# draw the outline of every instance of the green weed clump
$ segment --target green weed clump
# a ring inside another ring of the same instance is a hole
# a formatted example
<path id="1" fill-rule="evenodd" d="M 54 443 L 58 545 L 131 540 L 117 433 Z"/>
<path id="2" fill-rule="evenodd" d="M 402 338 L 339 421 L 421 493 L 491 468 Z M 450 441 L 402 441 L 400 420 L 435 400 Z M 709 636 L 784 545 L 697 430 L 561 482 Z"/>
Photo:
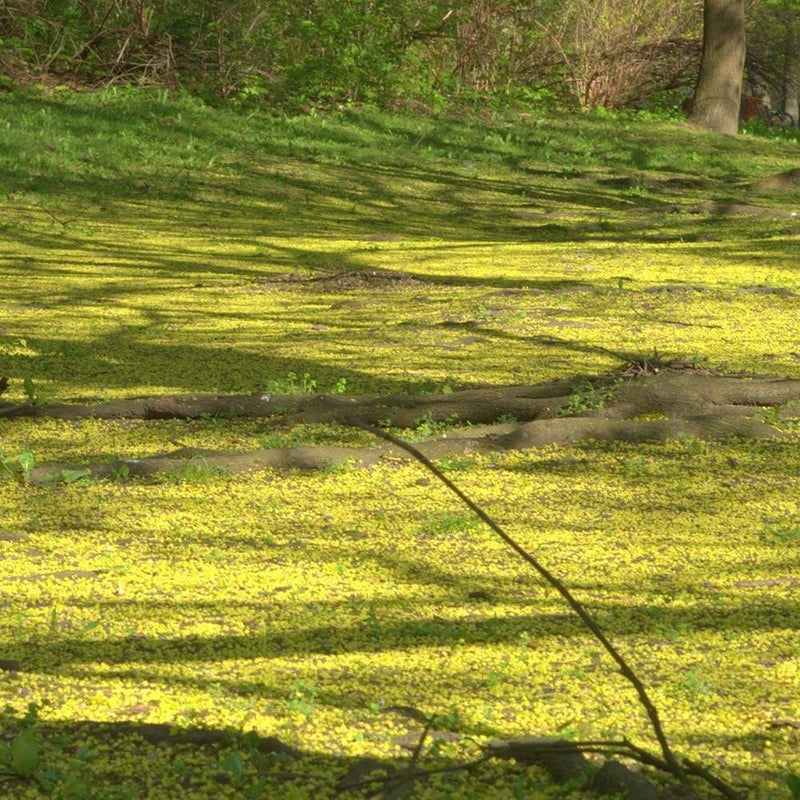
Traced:
<path id="1" fill-rule="evenodd" d="M 559 408 L 556 413 L 559 416 L 572 416 L 590 411 L 603 409 L 608 401 L 613 397 L 615 392 L 622 383 L 622 379 L 615 379 L 596 386 L 593 382 L 587 379 L 583 379 L 574 385 L 568 402 Z"/>

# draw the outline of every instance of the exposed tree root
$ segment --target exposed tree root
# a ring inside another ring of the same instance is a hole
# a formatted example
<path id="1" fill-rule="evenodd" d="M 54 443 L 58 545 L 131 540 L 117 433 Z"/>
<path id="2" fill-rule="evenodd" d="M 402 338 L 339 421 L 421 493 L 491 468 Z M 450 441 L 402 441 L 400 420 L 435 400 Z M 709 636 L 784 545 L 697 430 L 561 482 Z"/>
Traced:
<path id="1" fill-rule="evenodd" d="M 800 168 L 789 170 L 785 172 L 773 174 L 745 185 L 745 188 L 751 188 L 760 191 L 789 191 L 793 190 L 800 185 Z"/>
<path id="2" fill-rule="evenodd" d="M 458 426 L 418 446 L 428 458 L 534 448 L 586 439 L 638 442 L 688 437 L 711 440 L 735 436 L 751 438 L 784 438 L 791 435 L 767 423 L 761 409 L 771 409 L 770 420 L 800 415 L 800 381 L 723 376 L 684 369 L 657 370 L 645 363 L 637 377 L 608 376 L 577 381 L 557 381 L 538 385 L 485 388 L 437 395 L 343 396 L 319 395 L 238 395 L 200 394 L 126 399 L 98 405 L 34 404 L 0 405 L 0 417 L 46 417 L 67 420 L 94 419 L 195 419 L 209 416 L 263 418 L 284 426 L 302 423 L 346 424 L 355 419 L 373 426 L 416 428 L 421 420 Z M 261 450 L 245 453 L 184 448 L 146 458 L 83 466 L 94 478 L 117 475 L 144 476 L 184 469 L 192 460 L 205 468 L 231 472 L 263 469 L 284 470 L 313 470 L 344 464 L 371 466 L 382 460 L 408 457 L 395 446 L 355 448 L 320 445 Z M 33 469 L 29 477 L 34 483 L 58 480 L 62 472 L 76 465 L 58 465 Z"/>
<path id="3" fill-rule="evenodd" d="M 372 425 L 388 419 L 393 427 L 413 427 L 421 416 L 431 414 L 434 420 L 453 418 L 472 424 L 488 424 L 505 415 L 511 415 L 521 422 L 551 418 L 578 401 L 603 407 L 588 410 L 601 411 L 606 418 L 627 419 L 643 414 L 660 412 L 669 417 L 695 417 L 709 415 L 748 415 L 758 407 L 773 407 L 800 400 L 800 380 L 724 376 L 687 369 L 660 370 L 645 361 L 640 380 L 623 382 L 613 375 L 592 379 L 562 380 L 530 386 L 510 386 L 476 389 L 438 395 L 413 395 L 401 394 L 376 396 L 286 395 L 266 393 L 255 395 L 194 394 L 132 398 L 94 405 L 74 404 L 0 403 L 0 417 L 45 417 L 64 420 L 93 419 L 192 419 L 214 416 L 278 418 L 285 423 L 336 423 L 354 415 Z"/>

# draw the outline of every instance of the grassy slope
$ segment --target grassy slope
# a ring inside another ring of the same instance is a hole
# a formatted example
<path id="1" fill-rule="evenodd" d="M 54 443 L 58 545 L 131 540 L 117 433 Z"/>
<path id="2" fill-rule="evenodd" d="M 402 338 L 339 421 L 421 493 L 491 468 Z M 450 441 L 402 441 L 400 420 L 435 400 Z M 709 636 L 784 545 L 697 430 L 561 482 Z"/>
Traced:
<path id="1" fill-rule="evenodd" d="M 54 100 L 7 98 L 0 104 L 3 292 L 0 304 L 0 373 L 12 376 L 11 398 L 22 398 L 25 375 L 47 399 L 126 396 L 159 391 L 257 391 L 305 372 L 325 391 L 344 378 L 351 391 L 434 390 L 445 385 L 522 383 L 616 368 L 619 361 L 590 347 L 708 361 L 709 365 L 799 377 L 797 222 L 790 218 L 714 217 L 668 210 L 711 199 L 800 210 L 798 193 L 762 194 L 741 187 L 749 180 L 797 166 L 798 145 L 752 139 L 724 140 L 663 122 L 568 116 L 474 123 L 356 113 L 317 119 L 245 118 L 155 96 L 105 95 Z M 21 664 L 2 693 L 15 709 L 50 699 L 41 716 L 53 721 L 134 719 L 250 729 L 282 738 L 310 754 L 296 781 L 296 797 L 330 793 L 330 780 L 359 755 L 398 756 L 398 720 L 379 709 L 396 703 L 451 715 L 450 725 L 475 738 L 566 731 L 585 738 L 619 732 L 647 742 L 649 733 L 634 700 L 560 604 L 415 467 L 385 467 L 371 472 L 229 478 L 202 474 L 149 486 L 100 484 L 36 491 L 0 484 L 5 581 L 4 653 Z M 758 799 L 787 796 L 781 776 L 799 768 L 792 729 L 768 727 L 770 719 L 798 717 L 795 587 L 784 580 L 797 572 L 797 443 L 704 445 L 691 441 L 665 446 L 593 446 L 453 463 L 459 481 L 575 587 L 630 655 L 663 709 L 669 733 L 682 753 L 720 761 L 724 774 L 754 782 Z M 262 775 L 268 797 L 283 766 L 245 754 L 241 780 L 226 753 L 184 753 L 177 770 L 162 749 L 134 742 L 109 754 L 96 739 L 76 761 L 72 740 L 48 752 L 48 760 L 102 797 L 154 796 L 238 797 Z M 3 453 L 32 450 L 40 462 L 149 453 L 182 445 L 252 447 L 289 439 L 267 425 L 209 420 L 190 424 L 0 423 Z M 531 769 L 509 778 L 489 768 L 457 797 L 562 796 Z M 289 287 L 278 279 L 360 269 L 402 270 L 417 279 L 359 293 L 324 281 Z M 291 437 L 356 441 L 352 434 L 310 427 Z M 471 748 L 444 745 L 444 762 Z"/>
<path id="2" fill-rule="evenodd" d="M 462 382 L 523 382 L 614 367 L 614 361 L 569 345 L 536 348 L 536 336 L 557 336 L 574 342 L 708 360 L 713 364 L 800 376 L 794 327 L 796 300 L 740 291 L 760 284 L 797 290 L 796 237 L 780 233 L 800 223 L 785 219 L 723 219 L 667 212 L 668 205 L 712 198 L 790 207 L 798 195 L 760 197 L 736 184 L 795 165 L 797 146 L 758 140 L 727 142 L 672 124 L 571 117 L 489 125 L 356 114 L 330 119 L 246 120 L 193 105 L 80 98 L 69 102 L 5 100 L 5 148 L 0 160 L 4 205 L 2 255 L 15 292 L 3 309 L 5 369 L 15 376 L 30 375 L 46 397 L 118 396 L 137 391 L 254 390 L 291 372 L 312 374 L 322 389 L 344 376 L 352 390 L 429 387 L 450 377 Z M 259 282 L 274 274 L 365 268 L 403 270 L 432 283 L 390 291 L 355 304 L 347 294 L 261 290 Z M 704 285 L 708 291 L 650 295 L 640 290 L 673 282 Z M 470 323 L 484 339 L 456 349 Z M 620 190 L 613 182 L 622 176 L 633 184 Z M 546 302 L 536 293 L 556 289 Z"/>

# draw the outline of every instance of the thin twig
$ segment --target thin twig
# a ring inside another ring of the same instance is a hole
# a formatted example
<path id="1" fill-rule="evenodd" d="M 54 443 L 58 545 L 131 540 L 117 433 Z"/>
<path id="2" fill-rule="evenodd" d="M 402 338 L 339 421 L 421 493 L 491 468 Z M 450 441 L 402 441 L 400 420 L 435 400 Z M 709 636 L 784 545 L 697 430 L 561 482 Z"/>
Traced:
<path id="1" fill-rule="evenodd" d="M 446 766 L 414 770 L 410 776 L 407 770 L 396 771 L 386 776 L 381 777 L 369 778 L 345 785 L 340 788 L 340 792 L 348 792 L 378 783 L 389 784 L 403 778 L 404 780 L 431 775 L 464 770 L 469 771 L 482 764 L 492 760 L 493 756 L 485 755 L 468 762 Z"/>
<path id="2" fill-rule="evenodd" d="M 745 800 L 746 794 L 735 789 L 717 777 L 706 768 L 699 764 L 684 758 L 683 762 L 688 774 L 696 775 L 704 780 L 716 789 L 725 797 L 729 800 Z"/>
<path id="3" fill-rule="evenodd" d="M 410 761 L 405 771 L 409 774 L 413 772 L 416 765 L 419 760 L 425 741 L 436 719 L 436 714 L 427 719 L 418 741 L 412 753 Z"/>
<path id="4" fill-rule="evenodd" d="M 621 654 L 606 636 L 595 620 L 562 581 L 523 548 L 457 486 L 429 459 L 414 446 L 383 430 L 369 425 L 357 418 L 349 418 L 349 423 L 391 443 L 407 452 L 421 463 L 458 497 L 510 547 L 556 589 L 617 664 L 620 672 L 634 688 L 646 712 L 661 749 L 664 760 L 669 772 L 685 785 L 693 787 L 684 768 L 672 751 L 663 728 L 658 712 L 642 682 Z"/>

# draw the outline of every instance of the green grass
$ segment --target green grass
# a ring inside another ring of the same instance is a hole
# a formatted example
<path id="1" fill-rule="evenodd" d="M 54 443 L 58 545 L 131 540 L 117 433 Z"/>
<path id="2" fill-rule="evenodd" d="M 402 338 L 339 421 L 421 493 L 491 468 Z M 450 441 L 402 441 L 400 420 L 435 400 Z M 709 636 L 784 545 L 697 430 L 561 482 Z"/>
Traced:
<path id="1" fill-rule="evenodd" d="M 797 166 L 797 142 L 707 135 L 673 122 L 593 114 L 460 121 L 356 111 L 316 117 L 243 116 L 165 94 L 107 91 L 96 95 L 5 96 L 0 107 L 0 373 L 12 381 L 4 400 L 98 400 L 160 392 L 435 392 L 605 373 L 633 356 L 697 361 L 705 366 L 798 378 L 798 261 L 800 192 L 758 194 L 746 182 Z M 419 725 L 384 711 L 399 704 L 448 718 L 437 726 L 464 736 L 456 743 L 440 739 L 422 762 L 442 766 L 475 755 L 475 741 L 520 735 L 627 736 L 652 747 L 652 736 L 632 694 L 561 602 L 416 466 L 390 463 L 365 472 L 350 465 L 314 474 L 222 475 L 199 460 L 158 482 L 76 480 L 41 489 L 25 484 L 25 466 L 116 461 L 184 448 L 248 450 L 309 444 L 368 445 L 368 434 L 327 425 L 281 426 L 232 416 L 183 421 L 120 422 L 0 420 L 0 533 L 4 728 L 18 755 L 0 746 L 0 768 L 21 774 L 33 729 L 40 752 L 32 776 L 0 785 L 19 797 L 328 797 L 356 759 L 370 756 L 403 764 L 402 736 Z M 502 456 L 450 458 L 441 467 L 579 594 L 651 688 L 677 750 L 714 766 L 729 780 L 749 782 L 756 800 L 790 797 L 786 776 L 799 771 L 797 730 L 769 722 L 797 718 L 796 585 L 798 441 L 774 443 L 680 441 L 661 445 L 582 445 Z M 265 754 L 241 737 L 220 745 L 155 744 L 78 727 L 80 721 L 160 723 L 273 735 L 304 752 L 300 763 Z M 551 785 L 537 769 L 489 765 L 475 773 L 433 780 L 419 797 L 585 797 Z M 709 200 L 764 206 L 764 216 L 718 216 L 675 210 Z M 609 398 L 576 378 L 568 413 L 598 407 Z M 441 434 L 443 423 L 421 416 L 409 438 Z M 764 413 L 791 431 L 796 419 L 786 409 Z M 23 718 L 32 702 L 40 719 Z"/>
<path id="2" fill-rule="evenodd" d="M 737 183 L 793 166 L 798 146 L 751 138 L 735 141 L 704 135 L 673 123 L 575 116 L 473 124 L 355 112 L 327 118 L 238 117 L 185 99 L 173 103 L 151 95 L 116 98 L 108 93 L 52 100 L 7 98 L 4 103 L 6 146 L 0 160 L 0 191 L 5 196 L 0 251 L 13 292 L 3 309 L 2 360 L 15 396 L 22 397 L 27 376 L 40 400 L 166 391 L 264 391 L 292 376 L 308 376 L 324 391 L 344 380 L 349 392 L 384 391 L 441 385 L 456 374 L 461 384 L 527 382 L 573 373 L 600 373 L 616 363 L 586 346 L 707 358 L 712 365 L 800 375 L 794 331 L 796 300 L 779 294 L 748 294 L 756 287 L 798 291 L 792 220 L 712 217 L 668 211 L 675 203 L 732 199 L 791 210 L 798 194 L 756 196 Z M 287 275 L 318 279 L 332 272 L 374 270 L 403 271 L 417 283 L 398 282 L 364 300 L 334 282 L 286 284 Z M 649 185 L 645 196 L 614 183 L 620 175 Z M 703 291 L 656 291 L 677 285 L 697 286 Z"/>

